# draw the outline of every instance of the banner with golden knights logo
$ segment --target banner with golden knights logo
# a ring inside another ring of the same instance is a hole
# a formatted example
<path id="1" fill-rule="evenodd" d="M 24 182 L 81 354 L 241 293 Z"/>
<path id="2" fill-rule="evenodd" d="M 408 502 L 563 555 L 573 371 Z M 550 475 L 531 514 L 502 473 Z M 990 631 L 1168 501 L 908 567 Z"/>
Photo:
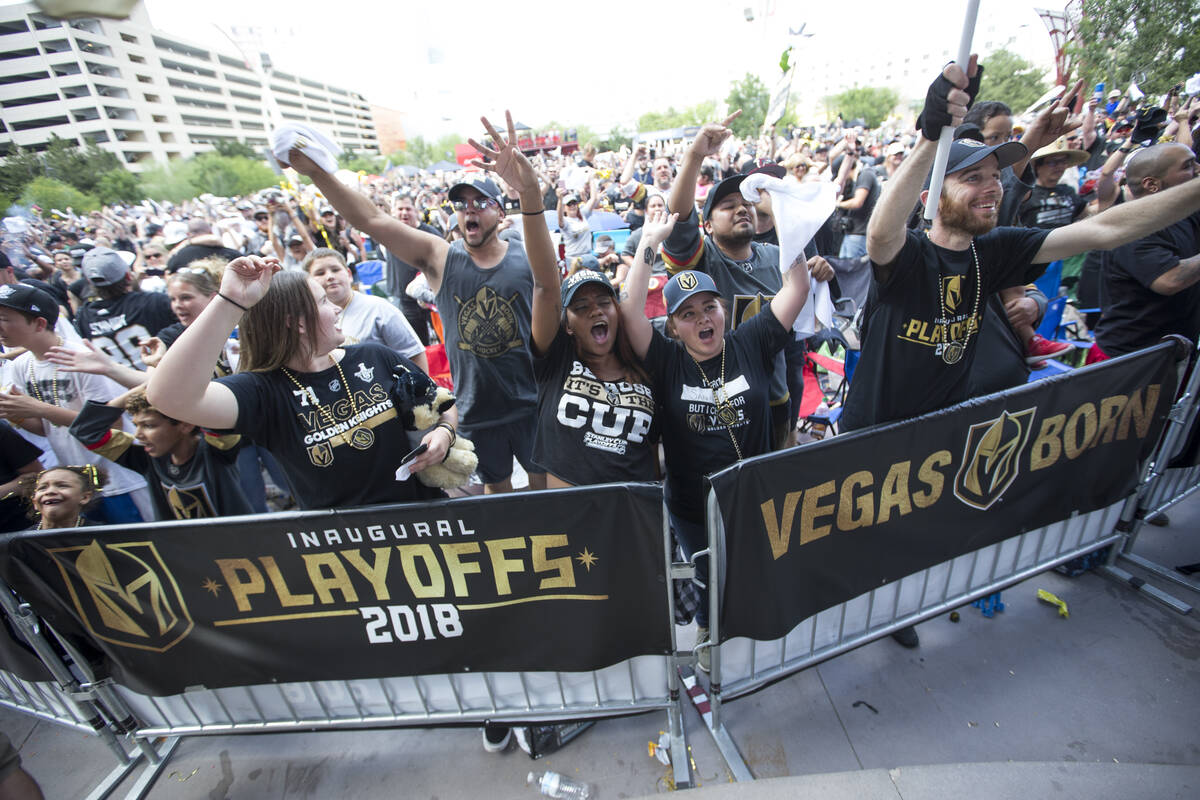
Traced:
<path id="1" fill-rule="evenodd" d="M 355 509 L 8 534 L 0 537 L 0 569 L 11 586 L 59 633 L 68 637 L 97 665 L 99 673 L 144 694 L 175 694 L 190 686 L 216 687 L 479 671 L 597 670 L 639 655 L 670 653 L 670 641 L 661 490 L 653 484 L 630 484 Z"/>
<path id="2" fill-rule="evenodd" d="M 1174 344 L 1167 344 L 909 420 L 870 428 L 741 462 L 711 477 L 725 529 L 726 579 L 721 624 L 721 639 L 742 636 L 763 640 L 779 638 L 805 619 L 903 577 L 1039 527 L 1111 505 L 1137 488 L 1140 465 L 1157 443 L 1176 391 Z"/>

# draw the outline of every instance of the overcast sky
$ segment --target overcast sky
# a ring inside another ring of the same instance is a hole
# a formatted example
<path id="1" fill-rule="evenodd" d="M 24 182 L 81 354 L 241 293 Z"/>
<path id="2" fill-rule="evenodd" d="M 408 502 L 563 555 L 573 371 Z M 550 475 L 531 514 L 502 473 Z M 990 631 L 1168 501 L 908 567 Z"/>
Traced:
<path id="1" fill-rule="evenodd" d="M 813 38 L 799 45 L 828 59 L 853 58 L 856 48 L 901 54 L 920 43 L 937 43 L 937 50 L 957 50 L 966 0 L 919 3 L 882 0 L 816 4 L 802 0 L 692 0 L 671 3 L 623 0 L 541 3 L 468 0 L 387 3 L 376 0 L 201 0 L 145 0 L 156 28 L 220 50 L 235 51 L 224 31 L 258 27 L 276 66 L 362 93 L 370 102 L 408 112 L 408 134 L 474 133 L 479 114 L 502 116 L 505 105 L 529 125 L 581 122 L 599 131 L 631 123 L 648 110 L 690 106 L 705 99 L 725 99 L 731 82 L 752 71 L 770 82 L 778 76 L 778 59 L 787 43 L 800 41 L 787 33 L 804 25 Z M 1016 37 L 1019 49 L 1049 64 L 1052 47 L 1031 2 L 983 0 L 981 18 L 1002 29 L 999 40 Z M 746 8 L 753 9 L 754 22 L 746 22 Z"/>

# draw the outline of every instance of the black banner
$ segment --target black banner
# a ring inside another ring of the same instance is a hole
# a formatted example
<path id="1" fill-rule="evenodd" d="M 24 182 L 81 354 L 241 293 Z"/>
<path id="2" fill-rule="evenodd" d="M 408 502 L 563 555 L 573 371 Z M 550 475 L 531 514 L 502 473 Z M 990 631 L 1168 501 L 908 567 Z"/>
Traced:
<path id="1" fill-rule="evenodd" d="M 418 504 L 125 527 L 82 528 L 59 532 L 12 534 L 0 539 L 0 560 L 7 580 L 48 622 L 96 655 L 103 670 L 124 685 L 147 694 L 175 694 L 190 686 L 219 687 L 293 681 L 347 679 L 479 671 L 599 669 L 637 655 L 670 653 L 660 488 L 642 483 L 493 496 Z"/>
<path id="2" fill-rule="evenodd" d="M 761 640 L 779 638 L 805 619 L 892 581 L 1038 527 L 1110 505 L 1133 492 L 1139 480 L 1139 461 L 1152 454 L 1175 394 L 1174 345 L 1168 344 L 910 420 L 860 431 L 740 463 L 712 477 L 725 528 L 726 574 L 720 638 L 743 636 Z"/>

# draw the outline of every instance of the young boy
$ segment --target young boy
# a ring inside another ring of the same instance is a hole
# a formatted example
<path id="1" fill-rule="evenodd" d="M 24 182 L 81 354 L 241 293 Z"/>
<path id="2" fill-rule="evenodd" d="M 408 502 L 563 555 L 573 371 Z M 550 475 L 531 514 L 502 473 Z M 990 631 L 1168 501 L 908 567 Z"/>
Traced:
<path id="1" fill-rule="evenodd" d="M 241 489 L 236 464 L 241 436 L 234 435 L 220 436 L 202 431 L 194 425 L 169 418 L 150 405 L 141 387 L 106 404 L 89 401 L 72 424 L 70 432 L 92 452 L 146 476 L 158 515 L 163 519 L 192 519 L 254 513 Z M 125 410 L 129 413 L 135 428 L 135 436 L 113 426 Z"/>
<path id="2" fill-rule="evenodd" d="M 63 341 L 54 328 L 59 316 L 58 305 L 48 293 L 28 285 L 18 283 L 0 286 L 0 343 L 6 347 L 21 347 L 28 350 L 12 362 L 12 393 L 0 394 L 0 414 L 29 431 L 46 438 L 60 464 L 99 464 L 102 458 L 88 452 L 69 434 L 68 429 L 87 399 L 106 401 L 123 393 L 123 388 L 106 377 L 62 370 L 46 359 L 47 350 Z M 154 520 L 153 505 L 144 479 L 139 474 L 114 466 L 95 520 L 110 525 Z"/>

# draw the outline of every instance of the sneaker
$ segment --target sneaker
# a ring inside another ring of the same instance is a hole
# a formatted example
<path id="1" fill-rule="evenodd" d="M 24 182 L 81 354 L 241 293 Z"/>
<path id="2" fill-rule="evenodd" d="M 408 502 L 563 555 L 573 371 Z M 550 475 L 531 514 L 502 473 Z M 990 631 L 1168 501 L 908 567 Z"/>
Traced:
<path id="1" fill-rule="evenodd" d="M 1073 349 L 1072 345 L 1064 342 L 1057 342 L 1048 340 L 1035 333 L 1027 345 L 1026 358 L 1026 364 L 1032 364 L 1043 359 L 1054 358 L 1060 358 Z"/>
<path id="2" fill-rule="evenodd" d="M 710 647 L 704 647 L 697 652 L 697 668 L 706 673 L 710 671 L 711 662 Z M 705 627 L 698 626 L 695 646 L 698 647 L 703 644 L 707 644 L 710 640 L 709 629 Z"/>
<path id="3" fill-rule="evenodd" d="M 492 753 L 502 752 L 508 747 L 512 737 L 512 730 L 510 726 L 486 722 L 483 729 L 483 746 L 486 751 Z"/>
<path id="4" fill-rule="evenodd" d="M 891 634 L 892 638 L 903 647 L 911 649 L 919 646 L 919 637 L 914 626 L 911 625 L 896 631 Z"/>
<path id="5" fill-rule="evenodd" d="M 1035 372 L 1044 369 L 1048 366 L 1048 362 L 1045 360 L 1040 360 L 1033 362 L 1027 362 L 1028 367 L 1029 365 L 1030 370 Z"/>

